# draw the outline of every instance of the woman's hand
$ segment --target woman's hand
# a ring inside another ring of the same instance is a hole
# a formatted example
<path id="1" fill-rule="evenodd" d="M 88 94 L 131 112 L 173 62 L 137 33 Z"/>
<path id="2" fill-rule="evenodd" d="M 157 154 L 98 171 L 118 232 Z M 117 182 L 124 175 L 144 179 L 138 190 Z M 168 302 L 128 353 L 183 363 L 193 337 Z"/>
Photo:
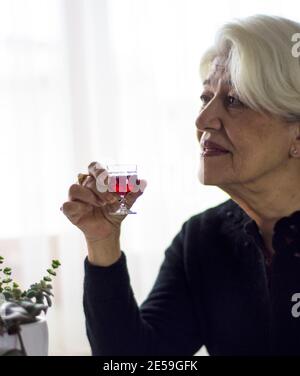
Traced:
<path id="1" fill-rule="evenodd" d="M 120 226 L 126 215 L 114 215 L 108 214 L 112 211 L 116 211 L 119 206 L 119 194 L 112 192 L 100 192 L 97 188 L 97 179 L 102 173 L 106 171 L 103 166 L 96 162 L 92 162 L 88 167 L 89 176 L 87 176 L 81 184 L 74 184 L 69 187 L 69 200 L 63 204 L 61 209 L 68 219 L 83 232 L 88 244 L 96 244 L 100 247 L 105 244 L 118 241 L 120 234 Z M 140 195 L 141 196 L 147 184 L 145 180 L 138 181 L 140 189 L 136 192 L 129 192 L 126 196 L 126 205 L 129 209 Z"/>

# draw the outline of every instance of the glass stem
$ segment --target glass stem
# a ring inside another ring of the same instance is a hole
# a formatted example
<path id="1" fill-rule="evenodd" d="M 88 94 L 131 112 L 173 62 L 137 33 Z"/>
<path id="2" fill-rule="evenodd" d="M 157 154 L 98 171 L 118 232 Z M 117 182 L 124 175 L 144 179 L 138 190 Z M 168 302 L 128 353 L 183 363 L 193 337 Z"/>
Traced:
<path id="1" fill-rule="evenodd" d="M 121 199 L 120 204 L 120 209 L 122 210 L 126 210 L 127 208 L 125 204 L 126 200 L 125 202 L 125 194 L 120 194 Z"/>

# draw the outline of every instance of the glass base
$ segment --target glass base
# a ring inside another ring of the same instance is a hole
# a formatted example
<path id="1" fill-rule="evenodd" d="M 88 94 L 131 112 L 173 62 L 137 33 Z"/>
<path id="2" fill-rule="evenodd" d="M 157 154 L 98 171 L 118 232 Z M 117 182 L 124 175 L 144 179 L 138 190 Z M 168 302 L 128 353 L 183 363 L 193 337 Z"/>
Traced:
<path id="1" fill-rule="evenodd" d="M 136 214 L 138 213 L 134 212 L 127 208 L 119 208 L 118 210 L 114 212 L 110 212 L 109 214 L 112 215 L 123 215 L 132 214 Z"/>

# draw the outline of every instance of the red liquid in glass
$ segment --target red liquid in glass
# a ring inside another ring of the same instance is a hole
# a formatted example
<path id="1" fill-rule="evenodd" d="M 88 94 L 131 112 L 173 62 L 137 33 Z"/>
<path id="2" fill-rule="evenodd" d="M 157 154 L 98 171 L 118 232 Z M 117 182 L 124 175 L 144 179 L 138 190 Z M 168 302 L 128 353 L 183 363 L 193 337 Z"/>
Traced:
<path id="1" fill-rule="evenodd" d="M 135 186 L 135 182 L 136 184 L 138 182 L 137 175 L 124 175 L 120 176 L 112 176 L 109 183 L 110 189 L 117 193 L 124 195 L 132 191 Z M 131 181 L 128 180 L 131 178 Z"/>

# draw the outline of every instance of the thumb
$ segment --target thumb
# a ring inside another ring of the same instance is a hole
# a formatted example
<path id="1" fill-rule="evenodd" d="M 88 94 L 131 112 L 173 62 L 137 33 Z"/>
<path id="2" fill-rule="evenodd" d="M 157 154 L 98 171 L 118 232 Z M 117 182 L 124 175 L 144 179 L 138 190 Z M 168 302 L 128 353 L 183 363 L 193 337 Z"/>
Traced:
<path id="1" fill-rule="evenodd" d="M 126 196 L 126 202 L 128 207 L 130 208 L 138 198 L 139 197 L 144 193 L 144 191 L 147 186 L 147 181 L 144 179 L 140 179 L 139 182 L 139 190 L 136 192 L 129 192 Z"/>

